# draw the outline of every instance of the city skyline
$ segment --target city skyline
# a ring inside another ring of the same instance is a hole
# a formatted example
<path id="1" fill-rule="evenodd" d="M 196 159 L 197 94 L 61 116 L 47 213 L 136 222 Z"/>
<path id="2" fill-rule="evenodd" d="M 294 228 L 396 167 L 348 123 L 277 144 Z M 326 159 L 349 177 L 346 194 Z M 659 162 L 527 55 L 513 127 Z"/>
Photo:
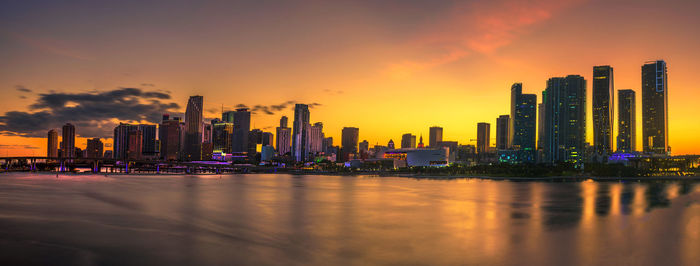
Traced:
<path id="1" fill-rule="evenodd" d="M 235 110 L 238 104 L 245 104 L 252 110 L 251 127 L 273 132 L 281 116 L 293 117 L 291 101 L 309 104 L 314 121 L 322 121 L 325 135 L 340 140 L 342 127 L 353 126 L 361 129 L 360 139 L 372 144 L 396 141 L 406 133 L 429 138 L 429 127 L 435 125 L 445 128 L 444 139 L 471 145 L 470 139 L 476 139 L 476 124 L 483 121 L 494 125 L 498 115 L 509 114 L 507 100 L 512 83 L 523 83 L 523 93 L 540 95 L 550 77 L 580 74 L 588 83 L 586 110 L 586 141 L 593 146 L 592 66 L 609 65 L 615 69 L 616 90 L 631 89 L 636 92 L 637 126 L 636 148 L 642 150 L 642 102 L 641 65 L 650 60 L 664 59 L 669 64 L 668 123 L 669 145 L 673 154 L 692 154 L 700 151 L 700 142 L 691 134 L 700 128 L 692 112 L 697 96 L 692 72 L 700 61 L 693 48 L 700 42 L 688 28 L 672 26 L 692 23 L 698 19 L 688 13 L 696 3 L 679 1 L 660 7 L 645 1 L 637 2 L 634 10 L 622 8 L 623 3 L 610 3 L 626 20 L 615 20 L 612 14 L 600 13 L 603 4 L 595 1 L 554 2 L 540 1 L 528 6 L 508 1 L 498 1 L 494 3 L 391 4 L 347 3 L 322 5 L 333 14 L 339 6 L 353 8 L 363 17 L 375 19 L 347 30 L 351 36 L 375 45 L 375 51 L 362 45 L 354 50 L 343 45 L 356 43 L 348 38 L 329 43 L 339 54 L 324 49 L 316 50 L 320 63 L 279 64 L 279 58 L 296 58 L 309 55 L 300 49 L 312 47 L 310 36 L 293 43 L 289 53 L 272 53 L 278 46 L 273 42 L 262 42 L 279 35 L 263 34 L 255 44 L 267 44 L 260 50 L 251 49 L 250 43 L 242 44 L 249 56 L 241 61 L 249 63 L 259 59 L 258 64 L 223 65 L 222 53 L 242 54 L 215 46 L 211 50 L 219 53 L 203 51 L 195 61 L 171 56 L 188 50 L 184 47 L 168 48 L 151 56 L 149 48 L 127 44 L 128 48 L 111 50 L 125 58 L 147 58 L 150 63 L 142 65 L 106 54 L 102 50 L 108 40 L 121 36 L 113 18 L 95 21 L 111 34 L 90 38 L 85 47 L 69 48 L 87 37 L 52 35 L 41 28 L 48 25 L 48 18 L 34 20 L 31 25 L 20 26 L 11 23 L 16 16 L 8 13 L 1 21 L 10 26 L 2 34 L 2 44 L 13 65 L 3 63 L 0 85 L 7 94 L 0 112 L 5 119 L 18 118 L 12 112 L 32 114 L 47 109 L 54 114 L 60 110 L 52 109 L 47 100 L 58 95 L 108 93 L 121 88 L 138 88 L 143 92 L 161 92 L 169 98 L 156 98 L 162 103 L 178 103 L 166 112 L 182 118 L 189 95 L 205 96 L 204 115 L 206 119 L 219 117 L 222 105 L 227 110 Z M 22 127 L 5 128 L 9 135 L 0 136 L 0 155 L 46 155 L 46 132 L 52 128 L 59 130 L 63 123 L 76 123 L 76 146 L 86 147 L 88 138 L 103 137 L 84 131 L 95 126 L 112 130 L 117 123 L 159 122 L 159 114 L 155 119 L 127 120 L 108 119 L 109 125 L 94 124 L 91 119 L 79 117 L 79 121 L 55 121 L 56 127 L 43 127 L 39 135 Z M 468 27 L 464 32 L 444 32 L 436 25 L 443 21 L 426 15 L 446 16 L 445 23 L 497 21 L 485 29 Z M 95 11 L 97 16 L 110 10 L 92 10 L 89 5 L 73 11 L 60 7 L 44 10 L 48 17 L 65 12 Z M 594 23 L 615 25 L 597 33 L 600 27 L 581 24 L 592 13 L 600 14 L 601 20 Z M 396 23 L 418 14 L 424 13 L 415 28 L 399 29 Z M 315 24 L 311 35 L 323 40 L 338 36 Z M 391 15 L 391 21 L 377 21 L 382 17 L 365 9 L 365 4 L 384 11 Z M 223 38 L 224 44 L 236 40 L 222 37 L 226 32 L 212 31 L 203 36 L 209 40 Z M 639 10 L 662 18 L 661 26 L 645 21 Z M 59 33 L 69 29 L 75 21 L 63 20 L 53 26 Z M 165 33 L 161 36 L 148 37 L 144 42 L 154 45 L 173 36 Z M 473 30 L 476 36 L 499 35 L 498 40 L 464 39 Z M 656 33 L 667 41 L 651 44 L 644 42 L 644 37 Z M 605 51 L 594 49 L 596 45 L 613 41 L 618 45 Z M 549 46 L 548 39 L 562 40 L 567 49 Z M 306 20 L 295 16 L 293 21 L 309 23 L 326 17 L 311 16 Z M 583 33 L 579 36 L 559 36 L 564 28 Z M 471 44 L 454 51 L 445 48 L 462 41 Z M 613 124 L 613 150 L 617 145 L 618 127 L 616 120 Z M 7 10 L 26 11 L 22 3 L 13 3 Z M 146 23 L 144 32 L 163 29 L 157 25 Z M 297 8 L 291 11 L 294 15 L 309 14 L 309 9 Z M 483 12 L 485 19 L 466 11 L 472 7 Z M 273 64 L 268 77 L 263 77 L 260 69 Z M 204 29 L 214 21 L 206 20 L 193 28 Z M 205 62 L 213 70 L 203 74 L 200 69 Z M 398 31 L 385 39 L 376 39 L 393 29 Z M 195 47 L 207 47 L 206 43 L 185 41 Z M 262 9 L 279 12 L 278 7 L 262 5 Z M 524 19 L 519 24 L 506 19 L 510 16 Z M 358 78 L 349 81 L 342 77 L 346 72 Z M 12 136 L 13 133 L 40 136 L 35 138 Z M 214 13 L 211 17 L 227 20 L 225 14 Z M 91 29 L 78 28 L 78 33 L 89 34 Z M 210 10 L 217 6 L 201 4 L 200 8 Z M 298 32 L 302 25 L 293 25 L 290 32 Z M 263 29 L 277 24 L 271 21 L 271 25 L 255 24 Z M 106 146 L 114 145 L 113 140 L 103 139 Z M 386 56 L 377 56 L 393 49 L 397 51 Z M 375 32 L 368 32 L 368 26 L 378 26 Z M 107 70 L 101 64 L 119 66 Z M 614 100 L 614 113 L 618 113 L 618 103 Z M 68 106 L 85 102 L 63 102 Z M 643 27 L 645 32 L 628 30 Z M 37 69 L 29 76 L 28 68 Z M 32 17 L 39 14 L 31 12 L 26 15 Z M 500 7 L 514 5 L 514 9 Z"/>

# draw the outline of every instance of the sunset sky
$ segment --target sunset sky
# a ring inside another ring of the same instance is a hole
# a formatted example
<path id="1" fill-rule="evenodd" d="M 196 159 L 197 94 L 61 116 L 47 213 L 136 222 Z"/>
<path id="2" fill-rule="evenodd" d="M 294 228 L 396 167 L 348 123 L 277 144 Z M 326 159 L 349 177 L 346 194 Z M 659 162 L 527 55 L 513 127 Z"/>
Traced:
<path id="1" fill-rule="evenodd" d="M 510 85 L 522 81 L 524 92 L 537 94 L 539 103 L 547 78 L 575 74 L 583 75 L 587 81 L 587 138 L 592 143 L 591 94 L 593 65 L 612 65 L 616 90 L 629 89 L 637 90 L 637 148 L 641 149 L 641 67 L 645 61 L 663 59 L 668 63 L 669 91 L 669 139 L 673 154 L 699 154 L 700 150 L 698 107 L 700 100 L 698 73 L 700 66 L 700 1 L 616 0 L 551 0 L 439 1 L 433 0 L 341 1 L 33 1 L 4 1 L 0 14 L 0 155 L 46 155 L 46 131 L 71 121 L 81 137 L 76 145 L 84 149 L 86 137 L 109 137 L 117 121 L 159 123 L 160 113 L 183 114 L 189 95 L 203 95 L 207 118 L 220 117 L 221 109 L 229 110 L 240 104 L 255 108 L 251 127 L 272 131 L 282 115 L 293 116 L 293 103 L 318 103 L 311 111 L 311 122 L 324 122 L 324 132 L 339 144 L 342 126 L 360 127 L 360 139 L 384 145 L 391 139 L 398 143 L 403 133 L 422 134 L 427 143 L 428 127 L 436 125 L 444 127 L 444 139 L 475 145 L 477 122 L 492 123 L 491 136 L 494 140 L 496 117 L 509 113 Z M 617 136 L 617 102 L 615 98 L 615 131 Z"/>

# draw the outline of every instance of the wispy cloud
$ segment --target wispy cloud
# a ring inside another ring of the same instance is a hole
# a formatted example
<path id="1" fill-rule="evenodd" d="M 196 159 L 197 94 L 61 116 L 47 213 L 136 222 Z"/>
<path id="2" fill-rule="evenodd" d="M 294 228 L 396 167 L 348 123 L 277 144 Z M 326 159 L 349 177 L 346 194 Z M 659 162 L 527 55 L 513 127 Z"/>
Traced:
<path id="1" fill-rule="evenodd" d="M 21 85 L 16 85 L 16 90 L 21 92 L 30 93 L 32 92 L 32 90 L 25 87 Z"/>
<path id="2" fill-rule="evenodd" d="M 552 18 L 555 14 L 578 4 L 586 0 L 496 0 L 494 1 L 482 1 L 458 2 L 446 19 L 433 25 L 426 30 L 424 34 L 420 34 L 410 43 L 410 49 L 419 54 L 429 54 L 429 56 L 417 56 L 388 64 L 385 70 L 388 75 L 395 78 L 403 78 L 417 72 L 460 60 L 474 53 L 490 54 L 505 46 L 509 45 L 518 38 L 529 31 L 533 26 L 544 22 Z"/>
<path id="3" fill-rule="evenodd" d="M 255 105 L 251 107 L 245 104 L 238 104 L 234 107 L 239 108 L 248 108 L 254 114 L 263 113 L 261 114 L 273 115 L 280 111 L 282 111 L 290 107 L 293 110 L 295 104 L 302 102 L 290 100 L 279 104 L 267 105 Z M 312 108 L 323 105 L 319 103 L 315 102 L 313 103 L 305 103 L 310 107 L 308 108 Z"/>

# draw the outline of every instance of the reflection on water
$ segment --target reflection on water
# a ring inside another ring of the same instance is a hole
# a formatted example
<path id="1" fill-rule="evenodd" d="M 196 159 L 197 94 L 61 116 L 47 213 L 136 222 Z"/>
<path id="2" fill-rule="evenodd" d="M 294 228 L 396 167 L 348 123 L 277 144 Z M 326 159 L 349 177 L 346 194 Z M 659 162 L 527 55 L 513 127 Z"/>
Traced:
<path id="1" fill-rule="evenodd" d="M 215 264 L 270 265 L 396 264 L 441 265 L 447 264 L 552 265 L 634 264 L 639 265 L 700 264 L 700 188 L 693 182 L 597 182 L 565 183 L 489 181 L 473 179 L 449 180 L 421 180 L 398 178 L 268 175 L 202 176 L 54 176 L 38 174 L 0 174 L 0 261 L 3 265 L 22 264 L 117 264 Z"/>

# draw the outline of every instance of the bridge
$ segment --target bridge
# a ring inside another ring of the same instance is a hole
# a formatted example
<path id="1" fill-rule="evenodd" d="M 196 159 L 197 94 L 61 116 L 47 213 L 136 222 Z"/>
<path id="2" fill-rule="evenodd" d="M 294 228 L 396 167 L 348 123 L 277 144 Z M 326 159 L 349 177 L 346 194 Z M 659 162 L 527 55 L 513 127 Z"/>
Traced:
<path id="1" fill-rule="evenodd" d="M 278 168 L 271 168 L 267 167 L 263 168 L 253 165 L 247 164 L 233 164 L 229 162 L 189 162 L 156 160 L 134 159 L 94 158 L 68 158 L 36 156 L 18 156 L 16 157 L 0 157 L 0 171 L 8 172 L 17 171 L 29 171 L 33 172 L 42 171 L 51 171 L 66 172 L 73 171 L 78 168 L 89 168 L 94 173 L 150 173 L 154 174 L 167 173 L 195 174 L 200 173 L 211 173 L 215 174 L 224 173 L 238 173 L 268 171 L 276 171 Z"/>

